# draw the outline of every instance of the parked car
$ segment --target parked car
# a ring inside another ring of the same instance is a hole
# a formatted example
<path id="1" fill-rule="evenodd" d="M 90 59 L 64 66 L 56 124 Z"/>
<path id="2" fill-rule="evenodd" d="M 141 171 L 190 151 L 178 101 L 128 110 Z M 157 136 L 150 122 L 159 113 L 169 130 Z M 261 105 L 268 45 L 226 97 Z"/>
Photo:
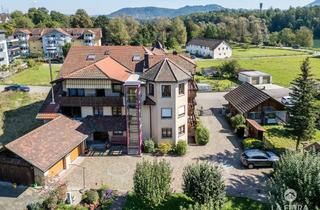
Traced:
<path id="1" fill-rule="evenodd" d="M 30 88 L 26 86 L 16 84 L 14 85 L 6 86 L 4 89 L 4 91 L 14 91 L 29 92 L 30 90 Z"/>
<path id="2" fill-rule="evenodd" d="M 242 164 L 250 169 L 254 168 L 255 167 L 272 167 L 275 162 L 279 161 L 279 157 L 277 155 L 270 151 L 265 151 L 257 149 L 248 149 L 250 150 L 245 150 L 242 154 L 240 158 Z"/>
<path id="3" fill-rule="evenodd" d="M 281 103 L 283 103 L 285 105 L 290 105 L 288 106 L 293 105 L 293 101 L 291 96 L 285 96 L 281 98 Z"/>

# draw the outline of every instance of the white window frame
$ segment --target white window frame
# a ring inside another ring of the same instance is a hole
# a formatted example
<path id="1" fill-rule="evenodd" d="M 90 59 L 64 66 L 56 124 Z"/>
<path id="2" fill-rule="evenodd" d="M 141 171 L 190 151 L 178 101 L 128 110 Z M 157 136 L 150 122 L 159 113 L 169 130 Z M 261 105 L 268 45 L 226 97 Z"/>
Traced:
<path id="1" fill-rule="evenodd" d="M 178 107 L 178 117 L 182 117 L 185 116 L 186 108 L 185 110 L 185 105 L 181 105 L 183 106 Z"/>
<path id="2" fill-rule="evenodd" d="M 171 119 L 172 117 L 172 108 L 161 108 L 161 118 L 164 119 Z"/>

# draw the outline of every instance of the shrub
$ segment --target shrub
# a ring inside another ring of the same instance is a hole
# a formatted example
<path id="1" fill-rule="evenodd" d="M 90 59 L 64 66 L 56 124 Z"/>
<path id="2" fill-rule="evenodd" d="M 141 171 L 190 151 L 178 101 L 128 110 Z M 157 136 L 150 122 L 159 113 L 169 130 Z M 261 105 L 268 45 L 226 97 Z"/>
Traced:
<path id="1" fill-rule="evenodd" d="M 155 145 L 153 140 L 152 139 L 148 139 L 144 141 L 144 152 L 147 153 L 153 153 L 155 150 Z"/>
<path id="2" fill-rule="evenodd" d="M 216 207 L 220 207 L 223 205 L 225 197 L 225 188 L 221 173 L 220 172 L 217 167 L 212 165 L 208 163 L 199 163 L 186 166 L 183 173 L 183 189 L 185 194 L 190 197 L 196 202 L 203 204 L 210 202 Z"/>
<path id="3" fill-rule="evenodd" d="M 56 191 L 51 191 L 53 192 L 50 192 L 49 196 L 43 201 L 42 205 L 44 209 L 55 209 L 58 205 L 59 201 L 58 194 Z"/>
<path id="4" fill-rule="evenodd" d="M 27 210 L 43 210 L 43 207 L 42 202 L 35 202 L 27 205 Z"/>
<path id="5" fill-rule="evenodd" d="M 245 126 L 246 121 L 245 117 L 242 115 L 238 114 L 234 116 L 230 119 L 232 127 L 236 129 L 237 129 L 243 126 L 244 124 Z"/>
<path id="6" fill-rule="evenodd" d="M 33 59 L 28 59 L 27 62 L 27 66 L 30 68 L 32 68 L 36 66 L 37 64 L 37 62 Z"/>
<path id="7" fill-rule="evenodd" d="M 179 140 L 176 147 L 176 151 L 175 149 L 177 155 L 182 156 L 186 154 L 188 145 L 187 144 L 185 140 Z"/>
<path id="8" fill-rule="evenodd" d="M 208 129 L 201 125 L 198 125 L 196 129 L 195 137 L 196 139 L 196 143 L 200 145 L 206 145 L 209 141 L 210 134 Z"/>
<path id="9" fill-rule="evenodd" d="M 144 160 L 140 163 L 137 163 L 136 168 L 133 179 L 134 183 L 134 192 L 137 197 L 141 199 L 142 203 L 150 207 L 154 207 L 160 204 L 169 196 L 171 192 L 170 188 L 171 176 L 171 169 L 169 163 L 163 160 L 159 162 L 155 161 L 152 163 L 148 161 Z"/>
<path id="10" fill-rule="evenodd" d="M 192 205 L 190 205 L 186 208 L 180 207 L 180 210 L 217 210 L 221 208 L 221 206 L 214 206 L 216 205 L 212 202 L 207 202 L 209 203 L 202 204 L 196 203 Z"/>
<path id="11" fill-rule="evenodd" d="M 99 195 L 97 191 L 93 189 L 92 189 L 85 191 L 85 192 L 82 196 L 82 202 L 86 203 L 87 204 L 94 204 L 94 205 L 98 203 L 99 199 Z"/>
<path id="12" fill-rule="evenodd" d="M 260 140 L 252 138 L 246 138 L 248 139 L 244 139 L 242 142 L 244 149 L 263 149 L 264 145 L 264 143 Z"/>
<path id="13" fill-rule="evenodd" d="M 160 143 L 158 147 L 160 152 L 163 154 L 167 154 L 172 150 L 172 146 L 171 142 L 167 141 L 164 141 Z"/>
<path id="14" fill-rule="evenodd" d="M 268 181 L 270 199 L 276 208 L 278 205 L 282 206 L 289 205 L 289 202 L 282 198 L 288 189 L 293 189 L 297 193 L 296 200 L 290 203 L 293 206 L 297 205 L 306 206 L 310 209 L 318 209 L 320 206 L 320 201 L 319 197 L 320 193 L 320 189 L 319 185 L 320 181 L 320 156 L 316 154 L 312 153 L 290 153 L 288 152 L 283 155 L 277 163 L 274 168 L 274 172 L 272 178 Z"/>

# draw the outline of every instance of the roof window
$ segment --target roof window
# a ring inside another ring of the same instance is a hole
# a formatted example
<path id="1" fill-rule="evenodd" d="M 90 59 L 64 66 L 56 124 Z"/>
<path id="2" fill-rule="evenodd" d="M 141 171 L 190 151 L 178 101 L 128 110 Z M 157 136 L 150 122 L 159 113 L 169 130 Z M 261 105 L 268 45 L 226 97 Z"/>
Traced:
<path id="1" fill-rule="evenodd" d="M 94 55 L 96 54 L 88 54 L 86 60 L 89 61 L 94 61 L 96 56 Z"/>
<path id="2" fill-rule="evenodd" d="M 141 56 L 139 55 L 133 55 L 132 60 L 133 61 L 140 61 L 141 60 Z"/>

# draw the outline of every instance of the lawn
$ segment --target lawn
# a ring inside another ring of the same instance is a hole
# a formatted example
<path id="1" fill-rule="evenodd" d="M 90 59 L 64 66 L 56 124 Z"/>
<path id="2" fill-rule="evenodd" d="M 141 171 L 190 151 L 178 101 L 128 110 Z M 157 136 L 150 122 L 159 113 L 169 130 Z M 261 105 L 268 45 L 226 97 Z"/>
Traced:
<path id="1" fill-rule="evenodd" d="M 35 118 L 35 117 L 45 97 L 45 94 L 32 94 L 17 92 L 2 92 L 0 95 L 0 146 L 9 142 L 32 130 L 42 124 L 38 121 Z"/>
<path id="2" fill-rule="evenodd" d="M 263 127 L 267 130 L 266 131 L 264 135 L 265 145 L 266 145 L 268 149 L 275 149 L 278 153 L 282 153 L 286 150 L 295 150 L 296 146 L 296 140 L 293 138 L 285 127 L 281 125 L 271 125 L 269 126 L 265 126 Z M 310 143 L 314 141 L 320 141 L 320 130 L 317 130 L 315 137 L 315 140 L 308 142 L 300 142 L 305 144 Z"/>
<path id="3" fill-rule="evenodd" d="M 267 205 L 259 202 L 257 202 L 247 198 L 227 197 L 226 203 L 222 209 L 223 210 L 268 210 Z M 187 207 L 188 207 L 188 205 L 193 203 L 192 199 L 183 194 L 172 194 L 163 204 L 155 208 L 152 209 L 157 210 L 179 210 L 180 206 Z M 149 208 L 144 206 L 141 202 L 133 193 L 129 193 L 125 204 L 123 208 L 125 210 L 146 210 L 151 208 Z"/>
<path id="4" fill-rule="evenodd" d="M 307 53 L 299 51 L 282 49 L 268 48 L 259 48 L 255 47 L 246 49 L 238 47 L 234 47 L 233 50 L 233 55 L 232 57 L 236 59 L 239 58 L 251 58 L 266 57 L 285 56 L 303 55 L 307 55 Z"/>
<path id="5" fill-rule="evenodd" d="M 296 78 L 300 72 L 300 66 L 305 57 L 303 56 L 295 56 L 297 57 L 277 58 L 264 58 L 250 59 L 238 60 L 239 64 L 240 64 L 241 68 L 251 70 L 259 70 L 271 74 L 273 77 L 273 83 L 286 87 L 289 87 L 292 80 Z M 220 60 L 216 61 L 212 60 L 201 60 L 197 62 L 197 64 L 199 69 L 203 68 L 214 67 L 218 66 L 225 61 Z M 316 78 L 320 79 L 320 58 L 310 58 L 312 71 Z"/>
<path id="6" fill-rule="evenodd" d="M 226 202 L 222 210 L 268 210 L 267 205 L 259 202 L 257 202 L 247 198 L 229 197 L 227 197 Z M 155 208 L 152 209 L 157 210 L 179 210 L 181 206 L 186 207 L 190 204 L 194 203 L 193 202 L 190 198 L 183 194 L 172 194 L 163 204 Z M 149 208 L 144 206 L 139 200 L 133 193 L 129 193 L 125 204 L 123 208 L 125 210 L 146 210 L 151 208 Z"/>
<path id="7" fill-rule="evenodd" d="M 23 70 L 23 71 L 16 74 L 11 77 L 7 78 L 6 80 L 1 82 L 3 84 L 15 84 L 32 85 L 45 86 L 49 86 L 50 78 L 49 64 L 42 64 L 40 65 L 29 69 Z M 57 64 L 52 64 L 53 79 L 55 79 L 57 76 L 61 65 Z"/>
<path id="8" fill-rule="evenodd" d="M 196 75 L 195 78 L 195 79 L 197 82 L 198 83 L 205 83 L 211 85 L 213 91 L 217 92 L 226 91 L 231 89 L 237 85 L 238 84 L 234 81 L 229 80 L 227 79 L 211 78 L 203 76 Z"/>

